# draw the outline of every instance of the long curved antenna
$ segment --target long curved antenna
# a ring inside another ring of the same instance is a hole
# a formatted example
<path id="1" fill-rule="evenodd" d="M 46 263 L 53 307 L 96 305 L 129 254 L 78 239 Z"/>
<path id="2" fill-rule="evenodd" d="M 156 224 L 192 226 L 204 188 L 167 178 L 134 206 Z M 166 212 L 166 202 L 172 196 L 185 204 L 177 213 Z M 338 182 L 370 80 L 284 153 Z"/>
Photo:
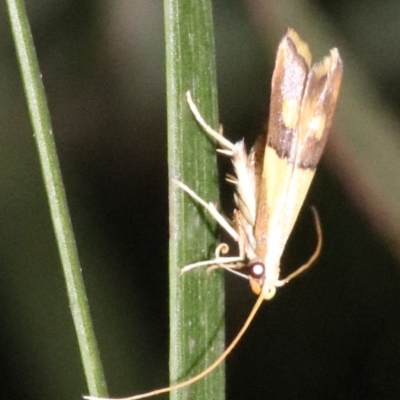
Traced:
<path id="1" fill-rule="evenodd" d="M 299 275 L 311 266 L 319 256 L 321 252 L 323 239 L 322 230 L 320 219 L 317 211 L 315 207 L 311 207 L 314 216 L 317 235 L 317 244 L 316 248 L 314 252 L 310 258 L 307 263 L 306 263 L 289 275 L 284 279 L 280 281 L 281 285 L 288 283 L 292 279 Z"/>
<path id="2" fill-rule="evenodd" d="M 211 372 L 223 362 L 235 347 L 249 327 L 260 307 L 264 299 L 263 297 L 263 293 L 261 293 L 243 326 L 229 346 L 225 350 L 210 366 L 197 375 L 183 382 L 167 387 L 142 394 L 118 399 L 106 398 L 101 398 L 93 396 L 84 396 L 84 399 L 89 400 L 138 400 L 150 397 L 180 389 L 190 385 L 200 380 Z M 318 240 L 316 248 L 309 260 L 302 266 L 283 280 L 277 282 L 280 287 L 301 273 L 313 264 L 320 254 L 322 247 L 322 232 L 321 223 L 316 209 L 312 206 L 312 211 L 314 216 Z"/>
<path id="3" fill-rule="evenodd" d="M 142 394 L 118 399 L 102 398 L 97 397 L 93 396 L 84 396 L 84 399 L 91 400 L 137 400 L 150 397 L 169 392 L 188 386 L 197 381 L 202 379 L 205 376 L 211 372 L 221 364 L 226 358 L 237 344 L 244 334 L 248 328 L 250 324 L 254 318 L 264 299 L 262 293 L 258 298 L 250 313 L 241 329 L 229 346 L 225 350 L 210 366 L 197 375 L 183 382 L 164 388 L 156 390 Z"/>

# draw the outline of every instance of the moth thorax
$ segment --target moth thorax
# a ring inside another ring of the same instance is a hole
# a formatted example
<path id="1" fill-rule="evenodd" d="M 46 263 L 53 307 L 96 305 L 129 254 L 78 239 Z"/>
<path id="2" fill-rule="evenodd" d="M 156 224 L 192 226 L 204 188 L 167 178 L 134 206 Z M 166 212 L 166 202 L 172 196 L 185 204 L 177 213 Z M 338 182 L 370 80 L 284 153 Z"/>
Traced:
<path id="1" fill-rule="evenodd" d="M 276 289 L 275 285 L 271 284 L 266 280 L 265 271 L 265 266 L 263 262 L 257 260 L 249 264 L 250 271 L 249 274 L 249 279 L 251 288 L 256 295 L 260 295 L 261 291 L 264 299 L 269 300 L 276 294 Z"/>

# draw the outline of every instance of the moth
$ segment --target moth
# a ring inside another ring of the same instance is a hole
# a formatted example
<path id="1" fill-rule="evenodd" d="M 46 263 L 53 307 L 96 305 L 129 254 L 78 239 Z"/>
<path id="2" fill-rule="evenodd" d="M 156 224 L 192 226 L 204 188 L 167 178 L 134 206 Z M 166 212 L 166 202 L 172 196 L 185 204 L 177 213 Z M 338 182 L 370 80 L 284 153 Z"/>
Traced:
<path id="1" fill-rule="evenodd" d="M 236 191 L 234 196 L 236 208 L 234 212 L 232 225 L 218 212 L 212 203 L 207 203 L 183 183 L 175 181 L 177 185 L 205 207 L 238 244 L 240 254 L 235 257 L 224 257 L 221 251 L 226 249 L 224 243 L 218 247 L 214 259 L 189 265 L 183 268 L 184 272 L 198 266 L 211 265 L 235 271 L 245 266 L 249 267 L 250 272 L 248 276 L 252 290 L 266 300 L 272 299 L 276 292 L 276 288 L 282 286 L 307 268 L 310 262 L 282 280 L 279 267 L 282 254 L 310 186 L 327 140 L 332 123 L 340 87 L 342 72 L 342 62 L 338 51 L 335 47 L 322 62 L 311 65 L 311 54 L 307 44 L 302 41 L 294 30 L 288 28 L 279 45 L 272 81 L 268 137 L 261 137 L 247 155 L 243 140 L 234 144 L 230 142 L 220 133 L 212 130 L 205 122 L 188 92 L 188 103 L 197 121 L 209 135 L 216 139 L 222 148 L 219 152 L 231 157 L 236 177 L 229 176 L 227 180 L 235 185 Z M 314 211 L 318 231 L 320 231 L 318 216 Z"/>
<path id="2" fill-rule="evenodd" d="M 280 278 L 280 260 L 286 244 L 310 186 L 327 140 L 332 123 L 342 78 L 343 63 L 336 47 L 321 62 L 314 64 L 308 46 L 293 29 L 288 28 L 279 44 L 272 81 L 268 135 L 260 138 L 247 155 L 243 140 L 233 144 L 206 123 L 197 108 L 189 92 L 186 99 L 194 116 L 200 126 L 220 144 L 219 152 L 231 158 L 236 175 L 227 178 L 235 187 L 235 208 L 231 224 L 217 209 L 213 203 L 208 203 L 180 181 L 173 180 L 175 184 L 201 204 L 238 244 L 239 252 L 237 256 L 225 256 L 227 245 L 223 243 L 217 246 L 215 258 L 188 265 L 181 272 L 203 266 L 209 266 L 226 269 L 248 278 L 253 291 L 259 296 L 244 325 L 233 341 L 215 362 L 201 373 L 182 383 L 140 395 L 128 397 L 121 400 L 136 400 L 175 390 L 187 386 L 203 377 L 217 367 L 227 356 L 243 335 L 263 301 L 272 299 L 277 289 L 309 267 L 320 252 L 322 243 L 319 219 L 314 211 L 318 236 L 317 248 L 308 262 L 284 279 Z M 249 275 L 242 274 L 239 269 L 249 267 Z M 85 397 L 92 400 L 96 397 Z"/>

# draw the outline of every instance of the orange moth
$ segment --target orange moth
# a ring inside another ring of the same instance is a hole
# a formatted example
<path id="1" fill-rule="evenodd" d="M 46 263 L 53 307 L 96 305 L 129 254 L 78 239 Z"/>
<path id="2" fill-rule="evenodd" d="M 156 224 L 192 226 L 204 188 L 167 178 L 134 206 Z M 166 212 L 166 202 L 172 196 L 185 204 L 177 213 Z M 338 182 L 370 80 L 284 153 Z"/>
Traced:
<path id="1" fill-rule="evenodd" d="M 233 144 L 220 133 L 212 129 L 201 116 L 189 92 L 187 94 L 187 100 L 194 117 L 207 134 L 214 138 L 220 146 L 219 152 L 231 158 L 236 176 L 229 176 L 227 180 L 235 185 L 235 207 L 232 223 L 225 219 L 212 203 L 207 203 L 182 182 L 173 180 L 175 184 L 203 206 L 238 244 L 239 252 L 237 256 L 224 256 L 228 247 L 224 242 L 217 247 L 214 259 L 199 262 L 185 266 L 182 272 L 203 266 L 226 269 L 248 278 L 252 289 L 258 298 L 244 325 L 233 341 L 215 362 L 199 374 L 188 380 L 169 387 L 138 395 L 127 397 L 120 400 L 138 400 L 179 389 L 198 381 L 217 367 L 233 349 L 247 329 L 263 301 L 272 299 L 277 289 L 308 268 L 319 255 L 322 244 L 322 235 L 318 216 L 314 210 L 318 239 L 316 250 L 307 263 L 285 278 L 280 278 L 280 260 L 286 244 L 304 201 L 323 151 L 333 119 L 341 82 L 343 65 L 338 51 L 335 47 L 321 62 L 312 65 L 311 54 L 307 44 L 301 40 L 296 32 L 288 28 L 279 44 L 272 82 L 268 136 L 260 138 L 247 155 L 243 140 Z M 240 268 L 248 266 L 250 272 L 248 276 L 241 273 Z M 86 399 L 100 400 L 92 396 L 85 396 Z"/>

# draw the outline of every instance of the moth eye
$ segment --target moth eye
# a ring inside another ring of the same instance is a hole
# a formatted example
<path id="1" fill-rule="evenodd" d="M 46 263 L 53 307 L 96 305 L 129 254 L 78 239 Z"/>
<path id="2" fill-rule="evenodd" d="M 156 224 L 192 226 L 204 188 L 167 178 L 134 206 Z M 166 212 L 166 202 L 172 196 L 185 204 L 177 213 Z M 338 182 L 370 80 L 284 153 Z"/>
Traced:
<path id="1" fill-rule="evenodd" d="M 261 262 L 255 262 L 251 264 L 250 265 L 250 276 L 256 279 L 259 279 L 263 277 L 264 276 L 265 268 L 263 263 Z"/>

